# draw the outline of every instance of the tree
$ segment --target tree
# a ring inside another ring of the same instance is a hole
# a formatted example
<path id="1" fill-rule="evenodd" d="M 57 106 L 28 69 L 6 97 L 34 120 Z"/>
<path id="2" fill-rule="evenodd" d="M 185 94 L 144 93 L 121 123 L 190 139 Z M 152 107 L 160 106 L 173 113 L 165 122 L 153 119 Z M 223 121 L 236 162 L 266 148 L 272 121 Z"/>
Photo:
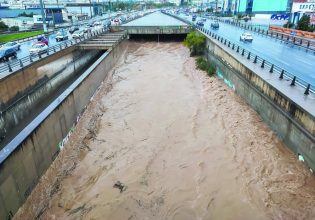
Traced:
<path id="1" fill-rule="evenodd" d="M 308 31 L 309 30 L 310 22 L 310 16 L 308 15 L 303 15 L 298 22 L 297 27 L 298 30 Z"/>
<path id="2" fill-rule="evenodd" d="M 3 21 L 0 21 L 0 31 L 5 31 L 9 28 L 8 27 Z"/>
<path id="3" fill-rule="evenodd" d="M 185 46 L 190 49 L 191 55 L 192 56 L 196 55 L 200 55 L 204 53 L 203 52 L 205 45 L 206 40 L 204 35 L 203 35 L 199 33 L 194 31 L 195 32 L 190 32 L 187 36 L 183 43 L 184 45 Z"/>
<path id="4" fill-rule="evenodd" d="M 17 26 L 13 26 L 8 29 L 11 31 L 19 31 L 19 27 Z"/>

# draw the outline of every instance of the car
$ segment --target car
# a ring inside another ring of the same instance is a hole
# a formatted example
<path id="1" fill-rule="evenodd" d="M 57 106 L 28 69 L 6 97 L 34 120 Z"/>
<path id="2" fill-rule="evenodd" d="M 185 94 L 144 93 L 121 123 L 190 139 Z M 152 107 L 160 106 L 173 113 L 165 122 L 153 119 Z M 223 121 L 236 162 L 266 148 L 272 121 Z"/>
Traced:
<path id="1" fill-rule="evenodd" d="M 68 33 L 67 35 L 66 31 L 62 30 L 60 31 L 56 34 L 56 38 L 55 36 L 57 42 L 65 40 L 68 40 Z"/>
<path id="2" fill-rule="evenodd" d="M 201 18 L 201 21 L 206 22 L 208 20 L 205 18 Z"/>
<path id="3" fill-rule="evenodd" d="M 121 22 L 120 19 L 117 18 L 113 19 L 113 20 L 111 24 L 112 26 L 116 26 L 120 25 Z"/>
<path id="4" fill-rule="evenodd" d="M 37 39 L 37 42 L 35 42 L 32 44 L 43 43 L 47 45 L 48 45 L 49 41 L 48 43 L 48 39 L 43 36 L 39 36 Z"/>
<path id="5" fill-rule="evenodd" d="M 84 37 L 84 32 L 82 31 L 76 31 L 72 34 L 72 38 L 80 38 Z"/>
<path id="6" fill-rule="evenodd" d="M 199 20 L 199 22 L 198 20 L 196 24 L 199 26 L 203 27 L 204 26 L 204 22 L 201 20 Z"/>
<path id="7" fill-rule="evenodd" d="M 48 48 L 48 46 L 44 43 L 36 43 L 35 45 L 34 43 L 29 51 L 31 55 L 41 54 L 47 52 Z"/>
<path id="8" fill-rule="evenodd" d="M 21 45 L 19 43 L 15 42 L 8 42 L 1 47 L 6 48 L 13 48 L 17 51 L 20 50 Z"/>
<path id="9" fill-rule="evenodd" d="M 240 41 L 248 42 L 252 42 L 253 40 L 253 38 L 251 34 L 249 33 L 243 33 L 240 37 Z"/>
<path id="10" fill-rule="evenodd" d="M 76 31 L 80 30 L 79 29 L 79 27 L 75 26 L 73 28 L 72 26 L 69 30 L 69 33 L 72 34 Z"/>
<path id="11" fill-rule="evenodd" d="M 192 21 L 196 21 L 197 16 L 195 15 L 192 16 Z"/>
<path id="12" fill-rule="evenodd" d="M 83 28 L 83 33 L 91 33 L 91 28 L 90 27 L 87 27 Z"/>
<path id="13" fill-rule="evenodd" d="M 212 29 L 219 29 L 219 24 L 216 20 L 215 22 L 212 22 L 210 26 L 211 26 Z"/>
<path id="14" fill-rule="evenodd" d="M 94 27 L 95 26 L 101 25 L 101 22 L 97 21 L 95 21 L 94 23 Z"/>
<path id="15" fill-rule="evenodd" d="M 16 58 L 17 56 L 16 50 L 15 49 L 11 47 L 12 48 L 4 48 L 0 49 L 0 60 L 3 61 L 7 61 L 12 57 Z"/>
<path id="16" fill-rule="evenodd" d="M 105 20 L 103 23 L 104 28 L 109 28 L 111 25 L 111 21 L 109 20 Z"/>

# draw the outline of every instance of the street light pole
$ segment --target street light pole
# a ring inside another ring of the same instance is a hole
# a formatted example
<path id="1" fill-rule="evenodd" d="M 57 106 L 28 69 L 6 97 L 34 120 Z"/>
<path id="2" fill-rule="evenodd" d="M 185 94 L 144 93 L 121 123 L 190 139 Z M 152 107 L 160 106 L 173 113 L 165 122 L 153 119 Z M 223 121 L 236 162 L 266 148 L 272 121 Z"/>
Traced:
<path id="1" fill-rule="evenodd" d="M 48 32 L 46 22 L 44 10 L 43 0 L 40 0 L 41 13 L 42 17 L 43 25 L 44 33 Z"/>

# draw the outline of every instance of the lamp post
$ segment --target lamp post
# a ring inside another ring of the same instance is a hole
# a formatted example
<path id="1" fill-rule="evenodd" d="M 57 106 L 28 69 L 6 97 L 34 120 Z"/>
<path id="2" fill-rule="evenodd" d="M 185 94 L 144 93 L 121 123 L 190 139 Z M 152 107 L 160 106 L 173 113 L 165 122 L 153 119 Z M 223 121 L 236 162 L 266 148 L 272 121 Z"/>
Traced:
<path id="1" fill-rule="evenodd" d="M 40 0 L 41 13 L 42 17 L 43 25 L 44 33 L 46 33 L 48 31 L 47 28 L 45 16 L 44 9 L 43 0 Z"/>

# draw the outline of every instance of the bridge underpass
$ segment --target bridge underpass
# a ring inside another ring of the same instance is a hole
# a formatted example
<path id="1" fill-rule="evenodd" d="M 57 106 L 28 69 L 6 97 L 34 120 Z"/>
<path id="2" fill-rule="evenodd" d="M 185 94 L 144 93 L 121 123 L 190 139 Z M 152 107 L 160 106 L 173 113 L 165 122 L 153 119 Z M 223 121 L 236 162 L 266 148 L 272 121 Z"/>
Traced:
<path id="1" fill-rule="evenodd" d="M 9 177 L 4 181 L 0 178 L 1 195 L 10 188 L 13 192 L 5 200 L 1 197 L 0 205 L 7 208 L 11 204 L 2 201 L 13 201 L 14 197 L 22 198 L 30 193 L 18 180 L 17 172 L 25 183 L 32 181 L 31 174 L 43 177 L 24 205 L 14 217 L 16 219 L 50 218 L 67 219 L 146 219 L 272 219 L 280 216 L 286 219 L 304 217 L 308 219 L 314 216 L 314 177 L 294 156 L 283 143 L 246 103 L 218 78 L 210 78 L 195 68 L 195 61 L 181 43 L 122 41 L 113 53 L 104 54 L 101 58 L 108 59 L 106 63 L 99 59 L 66 91 L 69 95 L 64 94 L 55 101 L 55 107 L 28 141 L 23 142 L 23 151 L 17 151 L 13 154 L 19 159 L 19 166 L 11 165 L 16 174 L 8 175 L 11 169 L 1 166 L 3 173 Z M 46 155 L 53 156 L 46 163 L 55 162 L 46 172 L 40 170 L 43 166 L 38 159 Z M 67 137 L 56 146 L 60 151 L 59 155 L 47 147 L 61 136 Z M 119 55 L 123 56 L 115 66 L 111 60 Z M 73 124 L 70 119 L 78 120 L 78 124 Z M 79 120 L 76 117 L 85 109 Z M 22 196 L 14 190 L 21 189 Z"/>

